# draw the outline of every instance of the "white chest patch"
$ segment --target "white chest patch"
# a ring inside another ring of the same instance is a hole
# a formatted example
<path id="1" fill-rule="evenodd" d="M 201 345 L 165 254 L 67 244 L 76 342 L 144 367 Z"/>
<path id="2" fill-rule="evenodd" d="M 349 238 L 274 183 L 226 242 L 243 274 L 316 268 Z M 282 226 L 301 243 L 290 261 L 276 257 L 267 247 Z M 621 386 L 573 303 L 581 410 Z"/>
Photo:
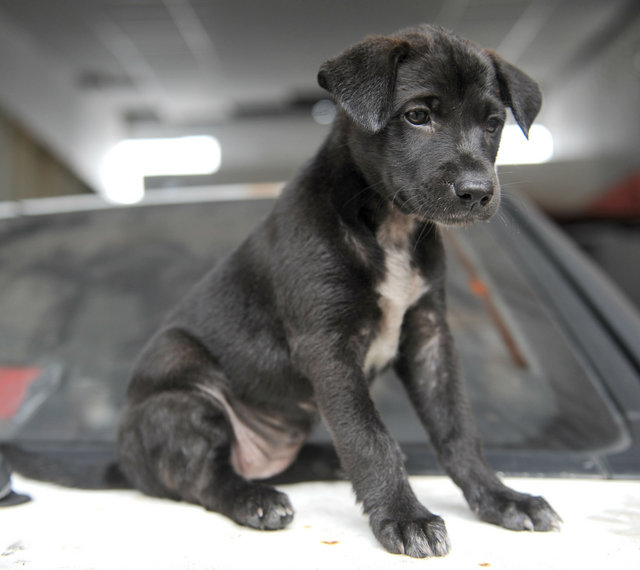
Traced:
<path id="1" fill-rule="evenodd" d="M 394 358 L 397 352 L 403 320 L 406 312 L 428 289 L 428 285 L 411 261 L 410 248 L 410 238 L 413 228 L 413 222 L 401 214 L 396 214 L 377 231 L 378 240 L 384 249 L 385 257 L 385 276 L 377 288 L 379 307 L 382 313 L 377 329 L 366 354 L 364 364 L 364 370 L 367 375 L 373 370 L 381 370 Z"/>

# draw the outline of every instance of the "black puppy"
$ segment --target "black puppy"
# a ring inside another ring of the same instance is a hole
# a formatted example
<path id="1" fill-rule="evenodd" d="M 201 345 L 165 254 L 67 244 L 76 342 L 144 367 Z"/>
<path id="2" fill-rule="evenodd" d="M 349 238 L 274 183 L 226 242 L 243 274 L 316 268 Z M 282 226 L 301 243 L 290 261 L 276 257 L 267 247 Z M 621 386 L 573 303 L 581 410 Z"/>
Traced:
<path id="1" fill-rule="evenodd" d="M 409 485 L 400 448 L 385 428 L 369 397 L 369 385 L 379 371 L 393 364 L 447 472 L 460 487 L 474 512 L 483 520 L 517 530 L 550 530 L 558 526 L 558 517 L 544 499 L 515 492 L 502 484 L 485 462 L 464 393 L 453 342 L 445 319 L 445 261 L 438 225 L 456 225 L 491 218 L 501 201 L 494 165 L 507 106 L 526 134 L 539 109 L 542 97 L 536 82 L 498 56 L 437 27 L 421 26 L 386 37 L 370 37 L 322 65 L 318 79 L 340 108 L 331 133 L 317 155 L 283 191 L 269 217 L 229 256 L 212 270 L 174 311 L 141 354 L 131 382 L 119 434 L 119 465 L 129 482 L 146 493 L 198 503 L 241 524 L 263 529 L 280 529 L 290 522 L 294 513 L 286 496 L 260 480 L 279 474 L 308 455 L 299 451 L 313 426 L 321 416 L 331 432 L 341 466 L 370 519 L 372 531 L 388 551 L 417 557 L 446 555 L 450 547 L 444 523 L 417 500 Z"/>

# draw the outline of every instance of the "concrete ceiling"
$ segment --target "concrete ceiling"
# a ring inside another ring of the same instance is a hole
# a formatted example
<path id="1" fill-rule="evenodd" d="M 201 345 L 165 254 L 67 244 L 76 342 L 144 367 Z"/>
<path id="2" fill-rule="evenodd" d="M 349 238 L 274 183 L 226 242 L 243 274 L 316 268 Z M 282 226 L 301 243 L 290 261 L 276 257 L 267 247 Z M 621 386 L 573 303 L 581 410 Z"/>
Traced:
<path id="1" fill-rule="evenodd" d="M 98 187 L 97 167 L 106 149 L 121 137 L 213 133 L 221 140 L 223 164 L 216 181 L 283 178 L 312 153 L 328 128 L 312 121 L 309 106 L 323 95 L 314 80 L 320 63 L 366 35 L 389 32 L 419 22 L 437 22 L 502 54 L 541 82 L 547 99 L 539 120 L 551 128 L 556 140 L 556 160 L 569 161 L 617 156 L 627 166 L 634 161 L 640 141 L 638 111 L 640 100 L 640 3 L 635 0 L 393 0 L 271 0 L 267 2 L 237 0 L 0 0 L 0 105 L 54 151 L 94 187 Z"/>

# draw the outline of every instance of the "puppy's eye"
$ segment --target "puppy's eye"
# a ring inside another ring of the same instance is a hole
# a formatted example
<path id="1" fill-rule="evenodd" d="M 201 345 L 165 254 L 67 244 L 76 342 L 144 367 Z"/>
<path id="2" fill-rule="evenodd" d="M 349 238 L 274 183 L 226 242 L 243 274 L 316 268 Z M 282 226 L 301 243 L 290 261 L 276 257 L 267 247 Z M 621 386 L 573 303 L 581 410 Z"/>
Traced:
<path id="1" fill-rule="evenodd" d="M 413 109 L 405 113 L 404 118 L 410 123 L 418 126 L 428 124 L 430 121 L 430 113 L 428 109 L 422 108 Z"/>
<path id="2" fill-rule="evenodd" d="M 502 119 L 498 117 L 490 117 L 487 121 L 485 127 L 486 131 L 490 133 L 494 133 L 502 127 L 503 123 Z"/>

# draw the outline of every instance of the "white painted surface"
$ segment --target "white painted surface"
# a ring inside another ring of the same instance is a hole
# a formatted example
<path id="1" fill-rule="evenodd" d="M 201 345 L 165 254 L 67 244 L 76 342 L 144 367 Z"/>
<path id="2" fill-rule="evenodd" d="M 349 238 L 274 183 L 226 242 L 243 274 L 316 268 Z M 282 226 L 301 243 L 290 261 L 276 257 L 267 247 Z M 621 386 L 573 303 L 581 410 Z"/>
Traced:
<path id="1" fill-rule="evenodd" d="M 468 509 L 460 493 L 448 479 L 441 477 L 411 477 L 419 499 L 445 518 L 454 548 L 447 558 L 424 561 L 389 554 L 375 541 L 347 483 L 308 483 L 280 487 L 289 494 L 297 514 L 289 528 L 283 531 L 261 532 L 240 527 L 225 518 L 195 506 L 144 497 L 136 492 L 110 491 L 101 492 L 72 490 L 14 477 L 14 489 L 31 494 L 35 500 L 25 505 L 0 509 L 0 569 L 149 569 L 157 570 L 242 569 L 388 569 L 410 567 L 439 569 L 546 570 L 632 570 L 640 568 L 640 482 L 631 481 L 511 479 L 507 482 L 521 490 L 545 495 L 564 520 L 563 530 L 552 533 L 516 533 L 476 521 Z"/>

